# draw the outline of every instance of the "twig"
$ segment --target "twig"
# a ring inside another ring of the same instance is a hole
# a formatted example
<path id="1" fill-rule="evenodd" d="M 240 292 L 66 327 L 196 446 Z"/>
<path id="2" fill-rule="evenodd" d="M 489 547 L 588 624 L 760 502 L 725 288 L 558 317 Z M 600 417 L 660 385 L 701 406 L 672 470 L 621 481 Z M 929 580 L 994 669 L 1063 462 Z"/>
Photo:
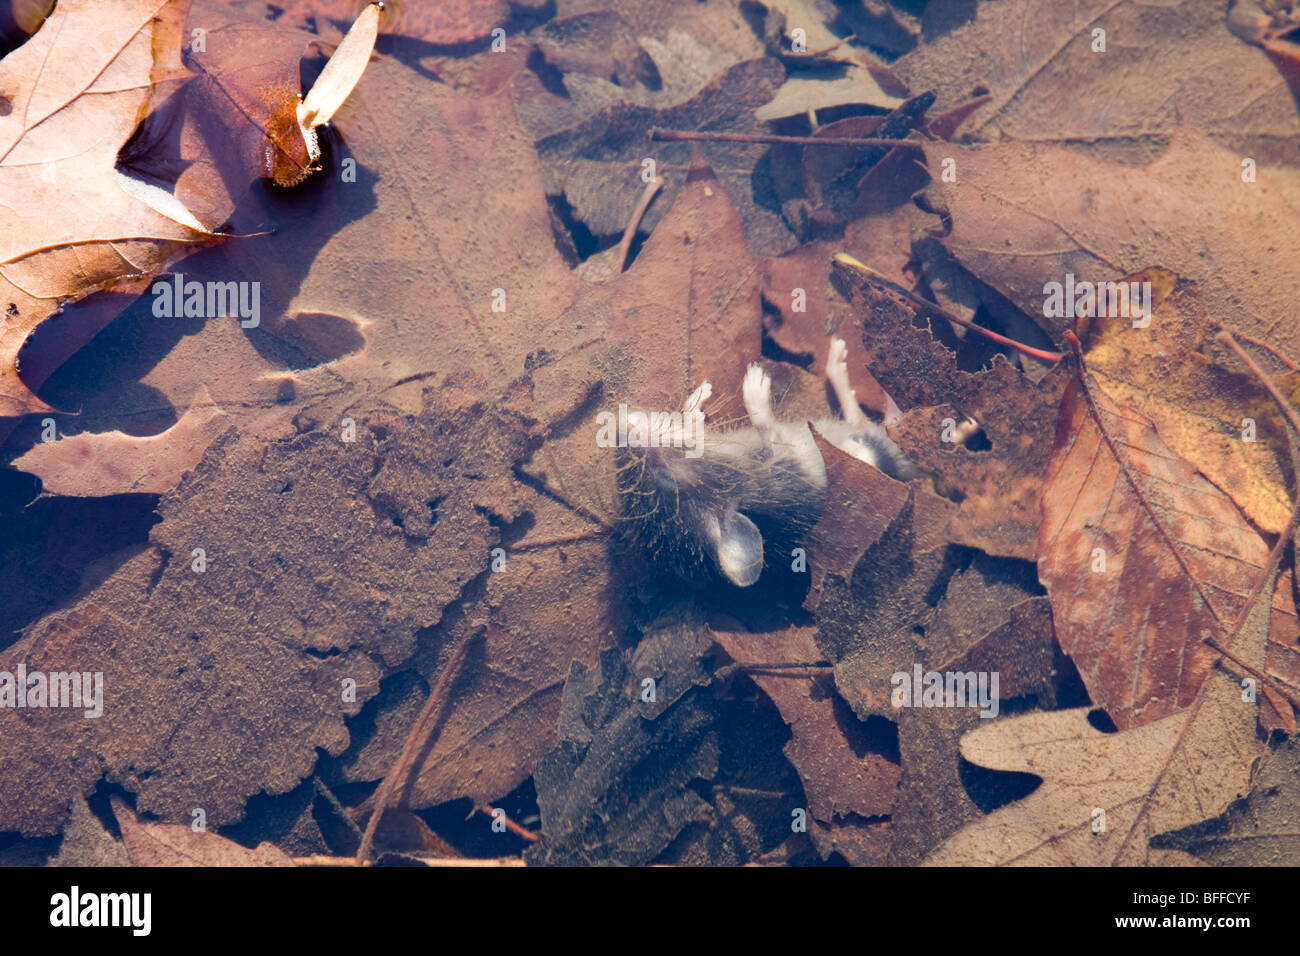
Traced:
<path id="1" fill-rule="evenodd" d="M 828 669 L 834 666 L 828 661 L 816 661 L 814 662 L 736 662 L 734 666 L 738 669 L 747 671 L 758 670 L 803 669 Z"/>
<path id="2" fill-rule="evenodd" d="M 931 312 L 949 321 L 965 327 L 1001 345 L 1012 348 L 1032 357 L 1049 362 L 1058 362 L 1065 357 L 1063 353 L 1043 350 L 1028 346 L 976 324 L 917 294 L 879 273 L 845 253 L 837 253 L 833 258 L 833 264 L 847 270 L 871 283 L 885 288 L 901 296 L 919 309 Z"/>
<path id="3" fill-rule="evenodd" d="M 660 141 L 694 141 L 731 142 L 753 144 L 892 148 L 901 147 L 920 149 L 925 144 L 916 140 L 880 138 L 790 136 L 659 129 L 650 129 L 650 139 Z"/>
<path id="4" fill-rule="evenodd" d="M 437 868 L 475 868 L 520 867 L 526 866 L 525 860 L 518 857 L 486 858 L 428 857 L 415 854 L 405 853 L 401 856 L 417 860 L 427 866 Z M 336 857 L 319 854 L 292 858 L 294 864 L 303 867 L 351 867 L 356 865 L 356 859 L 352 857 Z"/>
<path id="5" fill-rule="evenodd" d="M 450 682 L 466 655 L 473 637 L 461 643 L 448 662 L 426 701 L 408 736 L 400 756 L 382 782 L 375 796 L 374 805 L 355 859 L 357 865 L 364 865 L 368 858 L 378 824 L 387 808 L 398 780 L 407 773 L 414 754 L 425 742 L 433 716 Z"/>
<path id="6" fill-rule="evenodd" d="M 508 815 L 503 814 L 503 822 L 507 829 L 529 842 L 536 843 L 540 841 L 540 837 L 509 818 Z M 493 816 L 493 808 L 486 805 L 479 805 L 475 808 L 480 812 L 495 819 Z"/>
<path id="7" fill-rule="evenodd" d="M 624 271 L 632 242 L 642 219 L 648 207 L 663 183 L 661 177 L 656 176 L 648 182 L 634 211 L 626 227 L 618 248 L 619 252 L 617 259 L 616 274 L 620 274 Z"/>
<path id="8" fill-rule="evenodd" d="M 1300 369 L 1297 364 L 1270 344 L 1254 338 L 1234 329 L 1235 337 L 1264 350 L 1271 354 L 1291 370 L 1296 371 Z M 1244 353 L 1239 350 L 1233 349 L 1240 355 L 1244 357 Z M 1221 330 L 1226 333 L 1227 329 L 1220 326 Z M 1245 359 L 1248 363 L 1250 359 Z"/>

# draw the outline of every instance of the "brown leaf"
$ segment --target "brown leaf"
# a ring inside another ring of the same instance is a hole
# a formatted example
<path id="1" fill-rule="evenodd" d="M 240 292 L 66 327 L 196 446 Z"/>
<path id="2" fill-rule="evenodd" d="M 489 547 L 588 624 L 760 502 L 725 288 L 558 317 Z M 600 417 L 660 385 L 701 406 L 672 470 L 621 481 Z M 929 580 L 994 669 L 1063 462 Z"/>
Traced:
<path id="1" fill-rule="evenodd" d="M 1150 156 L 1182 121 L 1208 133 L 1247 140 L 1242 156 L 1280 140 L 1293 139 L 1300 129 L 1284 84 L 1273 74 L 1267 61 L 1224 30 L 1224 4 L 1156 6 L 1129 0 L 1085 0 L 1067 5 L 1048 0 L 1012 0 L 978 6 L 974 21 L 915 49 L 892 66 L 913 89 L 937 89 L 940 111 L 956 106 L 976 88 L 987 87 L 992 99 L 964 127 L 977 138 L 1084 143 L 1090 152 Z M 1106 52 L 1094 50 L 1099 29 L 1105 32 Z"/>
<path id="2" fill-rule="evenodd" d="M 1189 706 L 1197 696 L 1217 655 L 1201 638 L 1220 635 L 1234 621 L 1263 572 L 1269 549 L 1228 497 L 1202 477 L 1162 441 L 1147 418 L 1095 388 L 1088 392 L 1076 381 L 1065 392 L 1053 455 L 1043 486 L 1043 519 L 1039 542 L 1039 574 L 1049 590 L 1061 648 L 1074 659 L 1090 695 L 1122 731 L 1150 723 Z"/>
<path id="3" fill-rule="evenodd" d="M 871 373 L 875 358 L 863 349 L 860 335 L 847 333 L 858 321 L 850 304 L 832 284 L 831 258 L 843 249 L 903 285 L 909 284 L 905 272 L 911 248 L 911 211 L 902 205 L 889 214 L 856 219 L 848 225 L 844 239 L 807 242 L 786 254 L 763 261 L 763 297 L 778 313 L 767 332 L 780 347 L 798 357 L 811 356 L 813 368 L 824 368 L 831 333 L 842 336 L 847 344 L 850 381 L 861 404 L 884 415 L 888 424 L 902 414 Z"/>
<path id="4" fill-rule="evenodd" d="M 910 500 L 908 486 L 861 462 L 826 441 L 814 430 L 814 439 L 825 463 L 827 475 L 827 500 L 821 516 L 808 537 L 809 564 L 811 583 L 804 607 L 813 612 L 821 596 L 822 584 L 828 572 L 848 580 L 865 552 L 876 544 Z M 941 536 L 946 532 L 943 521 L 937 530 Z"/>
<path id="5" fill-rule="evenodd" d="M 1290 354 L 1300 354 L 1300 334 L 1276 321 L 1292 309 L 1293 289 L 1300 284 L 1300 267 L 1279 238 L 1294 235 L 1296 212 L 1273 177 L 1243 182 L 1242 156 L 1184 125 L 1161 156 L 1144 167 L 1106 162 L 1060 145 L 1011 142 L 966 151 L 947 144 L 925 146 L 927 161 L 933 171 L 946 156 L 957 160 L 957 182 L 934 187 L 951 215 L 952 230 L 943 242 L 968 270 L 1011 300 L 1056 337 L 1074 324 L 1072 315 L 1047 315 L 1047 282 L 1064 283 L 1069 273 L 1079 281 L 1112 281 L 1156 263 L 1199 285 L 1207 313 Z"/>
<path id="6" fill-rule="evenodd" d="M 5 313 L 0 330 L 0 415 L 13 416 L 47 408 L 20 379 L 14 363 L 29 334 L 65 302 L 126 279 L 159 271 L 171 259 L 213 235 L 168 217 L 123 191 L 114 167 L 118 150 L 132 134 L 151 93 L 151 81 L 175 62 L 185 4 L 179 0 L 130 0 L 109 10 L 85 0 L 61 3 L 36 36 L 0 63 L 0 86 L 13 94 L 10 106 L 0 117 L 0 158 L 3 162 L 4 228 L 0 230 L 0 309 Z"/>
<path id="7" fill-rule="evenodd" d="M 715 76 L 688 100 L 659 108 L 616 101 L 573 126 L 541 136 L 537 142 L 537 152 L 542 161 L 546 194 L 563 197 L 573 217 L 598 238 L 612 242 L 620 236 L 645 184 L 645 159 L 653 159 L 656 174 L 665 178 L 665 192 L 648 211 L 642 227 L 652 231 L 675 199 L 675 191 L 687 176 L 694 152 L 687 143 L 651 142 L 647 136 L 652 128 L 687 129 L 702 127 L 744 129 L 758 125 L 749 112 L 770 97 L 784 75 L 778 63 L 767 57 L 738 63 Z M 705 143 L 708 162 L 713 166 L 732 204 L 739 210 L 751 247 L 771 253 L 783 251 L 793 245 L 793 237 L 778 215 L 755 200 L 750 171 L 765 147 L 753 144 Z"/>
<path id="8" fill-rule="evenodd" d="M 901 767 L 882 752 L 881 741 L 868 724 L 857 719 L 837 695 L 828 676 L 796 670 L 755 670 L 748 674 L 771 699 L 790 726 L 792 737 L 783 750 L 803 780 L 810 818 L 823 826 L 811 831 L 815 838 L 827 838 L 822 827 L 834 834 L 841 830 L 855 830 L 867 821 L 891 814 L 895 803 Z M 754 634 L 713 629 L 714 638 L 738 663 L 813 662 L 822 656 L 813 638 L 816 629 L 794 627 L 783 630 Z M 832 840 L 854 865 L 871 862 L 871 857 L 855 858 L 851 849 L 859 842 L 839 833 Z"/>
<path id="9" fill-rule="evenodd" d="M 1238 364 L 1215 348 L 1203 350 L 1214 330 L 1196 287 L 1163 269 L 1148 269 L 1120 280 L 1124 282 L 1150 283 L 1152 291 L 1150 326 L 1140 330 L 1127 318 L 1093 319 L 1084 352 L 1089 370 L 1110 397 L 1149 418 L 1163 442 L 1230 496 L 1247 517 L 1262 529 L 1280 534 L 1292 512 L 1283 469 L 1290 466 L 1287 429 L 1272 401 L 1249 373 L 1234 371 Z M 1248 441 L 1243 439 L 1243 418 L 1250 418 L 1257 428 Z"/>
<path id="10" fill-rule="evenodd" d="M 140 438 L 117 431 L 106 433 L 84 433 L 49 442 L 41 442 L 15 461 L 13 466 L 41 477 L 45 494 L 87 497 L 137 493 L 162 494 L 174 488 L 184 474 L 196 466 L 210 444 L 229 424 L 228 416 L 214 405 L 205 388 L 200 388 L 195 403 L 172 428 L 158 435 Z"/>
<path id="11" fill-rule="evenodd" d="M 911 309 L 860 282 L 850 281 L 847 290 L 862 322 L 862 343 L 872 358 L 874 375 L 906 412 L 893 429 L 894 437 L 922 470 L 940 476 L 960 498 L 949 534 L 954 542 L 970 545 L 994 555 L 1031 559 L 1035 555 L 1042 475 L 1049 455 L 1052 424 L 1066 375 L 1057 367 L 1037 382 L 997 355 L 987 369 L 969 373 L 958 368 L 955 355 L 929 332 L 910 323 Z M 979 451 L 943 439 L 968 416 L 976 420 L 991 447 Z"/>
<path id="12" fill-rule="evenodd" d="M 153 867 L 170 866 L 294 866 L 291 858 L 268 841 L 251 850 L 207 830 L 196 831 L 189 825 L 148 823 L 142 821 L 120 797 L 111 797 L 111 805 L 132 865 Z"/>

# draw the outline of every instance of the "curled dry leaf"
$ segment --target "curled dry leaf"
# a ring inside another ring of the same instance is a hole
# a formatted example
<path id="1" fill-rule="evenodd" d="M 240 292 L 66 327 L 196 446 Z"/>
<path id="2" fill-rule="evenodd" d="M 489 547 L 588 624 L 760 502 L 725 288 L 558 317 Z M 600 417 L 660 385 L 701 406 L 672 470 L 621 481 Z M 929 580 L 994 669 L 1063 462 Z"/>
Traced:
<path id="1" fill-rule="evenodd" d="M 306 138 L 310 131 L 330 121 L 358 83 L 369 61 L 378 35 L 384 5 L 372 2 L 363 9 L 298 107 L 297 116 L 301 131 Z"/>
<path id="2" fill-rule="evenodd" d="M 0 311 L 0 416 L 14 416 L 47 408 L 21 380 L 15 366 L 18 353 L 33 330 L 66 302 L 118 283 L 159 272 L 173 258 L 214 237 L 209 232 L 179 223 L 123 191 L 114 168 L 118 151 L 131 136 L 150 97 L 152 83 L 176 70 L 185 3 L 174 0 L 128 0 L 110 7 L 85 0 L 62 2 L 34 38 L 0 62 L 0 84 L 13 98 L 0 123 Z"/>

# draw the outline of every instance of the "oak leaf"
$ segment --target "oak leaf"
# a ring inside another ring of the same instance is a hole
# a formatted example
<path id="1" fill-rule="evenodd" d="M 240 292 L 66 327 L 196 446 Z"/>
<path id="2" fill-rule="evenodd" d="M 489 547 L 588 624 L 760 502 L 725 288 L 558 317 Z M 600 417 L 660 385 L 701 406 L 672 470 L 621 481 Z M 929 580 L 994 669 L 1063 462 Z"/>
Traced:
<path id="1" fill-rule="evenodd" d="M 210 231 L 169 217 L 127 192 L 114 168 L 118 152 L 133 133 L 150 97 L 152 82 L 179 69 L 178 53 L 185 3 L 180 0 L 126 0 L 111 10 L 86 0 L 62 2 L 33 38 L 0 62 L 0 86 L 13 98 L 0 118 L 0 180 L 5 198 L 0 248 L 0 415 L 11 416 L 48 409 L 19 377 L 15 359 L 32 331 L 67 302 L 104 288 L 154 274 L 174 258 L 215 237 Z"/>

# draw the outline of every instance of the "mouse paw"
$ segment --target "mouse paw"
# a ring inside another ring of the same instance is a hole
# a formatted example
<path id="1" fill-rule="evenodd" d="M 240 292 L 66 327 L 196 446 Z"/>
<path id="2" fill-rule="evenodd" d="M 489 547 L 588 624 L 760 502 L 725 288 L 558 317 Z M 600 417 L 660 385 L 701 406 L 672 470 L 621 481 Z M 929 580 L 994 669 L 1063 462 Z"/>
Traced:
<path id="1" fill-rule="evenodd" d="M 842 338 L 831 338 L 825 373 L 840 405 L 843 419 L 850 425 L 859 425 L 865 418 L 857 401 L 855 390 L 850 386 L 847 364 L 848 351 L 846 343 Z"/>
<path id="2" fill-rule="evenodd" d="M 749 366 L 742 385 L 742 399 L 750 421 L 765 445 L 770 444 L 771 435 L 775 422 L 775 418 L 771 405 L 771 378 L 760 364 L 754 363 Z"/>
<path id="3" fill-rule="evenodd" d="M 712 393 L 711 383 L 706 380 L 699 385 L 686 400 L 683 406 L 683 411 L 687 414 L 692 414 L 699 411 L 704 401 L 711 397 Z"/>

